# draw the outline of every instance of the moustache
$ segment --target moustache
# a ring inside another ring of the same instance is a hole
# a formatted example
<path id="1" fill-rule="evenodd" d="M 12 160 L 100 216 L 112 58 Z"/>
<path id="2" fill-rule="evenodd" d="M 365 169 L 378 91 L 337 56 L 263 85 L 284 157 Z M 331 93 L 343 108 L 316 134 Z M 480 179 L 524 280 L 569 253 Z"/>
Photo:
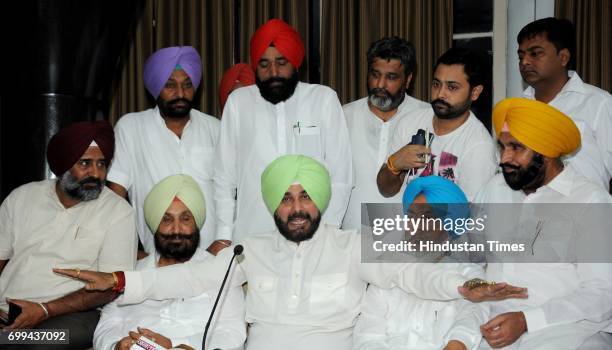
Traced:
<path id="1" fill-rule="evenodd" d="M 170 233 L 168 234 L 159 234 L 160 238 L 163 240 L 169 240 L 167 241 L 174 240 L 189 240 L 191 239 L 191 235 L 179 233 Z"/>
<path id="2" fill-rule="evenodd" d="M 370 90 L 370 95 L 382 94 L 387 98 L 391 96 L 391 95 L 388 91 L 383 88 L 375 88 Z"/>
<path id="3" fill-rule="evenodd" d="M 101 186 L 102 184 L 101 180 L 98 178 L 92 177 L 88 177 L 80 181 L 79 182 L 80 185 L 90 184 L 94 184 L 98 186 Z"/>
<path id="4" fill-rule="evenodd" d="M 440 99 L 436 99 L 431 102 L 432 105 L 442 105 L 448 108 L 449 108 L 453 107 L 448 103 Z"/>
<path id="5" fill-rule="evenodd" d="M 502 169 L 506 169 L 509 168 L 515 170 L 519 170 L 520 168 L 519 166 L 510 164 L 508 163 L 500 163 L 499 165 Z"/>
<path id="6" fill-rule="evenodd" d="M 184 98 L 178 98 L 173 100 L 172 100 L 167 103 L 167 105 L 175 105 L 179 103 L 179 102 L 183 102 L 184 104 L 188 105 L 192 102 Z"/>
<path id="7" fill-rule="evenodd" d="M 310 215 L 308 213 L 304 212 L 297 212 L 290 215 L 289 215 L 287 220 L 288 222 L 293 220 L 296 219 L 304 219 L 310 221 L 312 221 L 312 219 Z"/>

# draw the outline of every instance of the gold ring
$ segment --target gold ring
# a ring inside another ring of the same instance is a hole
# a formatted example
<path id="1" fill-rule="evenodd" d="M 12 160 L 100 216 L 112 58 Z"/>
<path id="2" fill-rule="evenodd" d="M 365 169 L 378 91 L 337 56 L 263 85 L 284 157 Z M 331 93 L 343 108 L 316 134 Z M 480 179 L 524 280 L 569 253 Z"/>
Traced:
<path id="1" fill-rule="evenodd" d="M 80 268 L 76 268 L 75 271 L 76 269 L 77 278 L 81 277 L 80 276 Z"/>

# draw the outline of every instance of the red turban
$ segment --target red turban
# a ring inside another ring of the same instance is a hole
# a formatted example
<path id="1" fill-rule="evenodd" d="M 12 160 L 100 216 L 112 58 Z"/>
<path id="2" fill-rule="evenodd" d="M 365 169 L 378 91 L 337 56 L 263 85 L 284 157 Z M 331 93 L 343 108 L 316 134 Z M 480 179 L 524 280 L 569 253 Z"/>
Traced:
<path id="1" fill-rule="evenodd" d="M 63 128 L 51 138 L 47 148 L 47 158 L 50 168 L 55 175 L 59 177 L 71 168 L 82 156 L 93 141 L 98 145 L 106 158 L 107 164 L 112 160 L 114 152 L 114 132 L 112 126 L 106 121 L 85 121 L 71 124 Z"/>
<path id="2" fill-rule="evenodd" d="M 251 65 L 255 70 L 261 56 L 272 43 L 279 51 L 296 69 L 300 67 L 304 57 L 305 51 L 303 42 L 298 32 L 285 22 L 279 19 L 272 19 L 257 29 L 250 41 L 250 51 Z"/>
<path id="3" fill-rule="evenodd" d="M 221 81 L 219 89 L 219 97 L 222 110 L 230 93 L 233 89 L 236 83 L 238 82 L 245 86 L 253 85 L 255 82 L 255 76 L 252 68 L 244 63 L 238 63 L 227 70 L 224 74 Z"/>

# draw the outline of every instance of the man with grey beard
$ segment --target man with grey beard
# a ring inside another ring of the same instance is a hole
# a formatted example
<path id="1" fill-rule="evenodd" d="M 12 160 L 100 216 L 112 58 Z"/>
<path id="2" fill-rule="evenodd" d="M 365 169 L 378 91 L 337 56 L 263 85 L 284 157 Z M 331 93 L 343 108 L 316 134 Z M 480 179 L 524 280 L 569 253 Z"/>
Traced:
<path id="1" fill-rule="evenodd" d="M 127 203 L 105 186 L 107 167 L 112 160 L 114 149 L 114 134 L 109 122 L 80 122 L 65 127 L 50 140 L 47 150 L 47 157 L 50 168 L 60 178 L 28 183 L 14 190 L 5 200 L 0 208 L 0 316 L 5 319 L 11 303 L 21 308 L 21 313 L 7 327 L 11 329 L 35 328 L 46 329 L 68 329 L 70 341 L 65 348 L 86 348 L 91 346 L 93 333 L 99 317 L 96 307 L 108 303 L 117 295 L 112 292 L 86 292 L 77 281 L 67 280 L 56 275 L 50 270 L 50 266 L 76 266 L 80 269 L 91 269 L 99 271 L 113 271 L 119 268 L 133 269 L 136 256 L 137 241 L 133 210 Z M 20 344 L 20 349 L 29 347 Z"/>
<path id="2" fill-rule="evenodd" d="M 361 203 L 400 203 L 402 198 L 398 195 L 386 198 L 380 194 L 376 185 L 376 179 L 379 168 L 386 162 L 393 133 L 400 120 L 409 119 L 420 109 L 428 108 L 429 104 L 414 98 L 407 94 L 416 67 L 415 48 L 411 43 L 398 37 L 387 37 L 372 43 L 367 53 L 368 69 L 367 82 L 368 96 L 343 106 L 344 113 L 346 117 L 351 143 L 355 173 L 355 186 L 351 194 L 347 213 L 343 222 L 343 229 L 361 229 Z"/>
<path id="3" fill-rule="evenodd" d="M 470 110 L 472 103 L 478 99 L 483 90 L 486 78 L 490 71 L 482 54 L 466 48 L 451 48 L 437 59 L 431 89 L 431 108 L 421 110 L 410 118 L 404 118 L 398 124 L 392 138 L 389 156 L 378 172 L 377 181 L 378 189 L 383 196 L 390 197 L 399 193 L 403 185 L 416 177 L 434 175 L 441 176 L 457 184 L 464 192 L 470 201 L 494 174 L 496 169 L 495 147 L 491 136 L 483 125 Z M 411 144 L 412 138 L 421 128 L 428 143 Z"/>

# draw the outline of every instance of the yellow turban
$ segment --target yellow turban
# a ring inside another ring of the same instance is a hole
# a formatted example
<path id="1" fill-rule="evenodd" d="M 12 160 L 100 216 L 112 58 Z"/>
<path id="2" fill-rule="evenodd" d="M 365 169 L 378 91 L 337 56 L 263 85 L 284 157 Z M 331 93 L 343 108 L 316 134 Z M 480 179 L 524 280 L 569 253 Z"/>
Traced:
<path id="1" fill-rule="evenodd" d="M 510 133 L 520 142 L 534 151 L 550 158 L 555 158 L 572 153 L 580 147 L 581 141 L 580 132 L 571 118 L 550 105 L 534 100 L 523 98 L 509 98 L 501 101 L 496 105 L 493 111 L 493 124 L 498 138 L 506 122 Z"/>
<path id="2" fill-rule="evenodd" d="M 264 201 L 269 211 L 273 214 L 277 209 L 287 190 L 292 184 L 297 183 L 301 184 L 304 189 L 321 212 L 324 212 L 329 202 L 331 195 L 331 186 L 329 173 L 323 165 L 315 160 L 309 157 L 301 155 L 286 155 L 278 158 L 268 165 L 262 174 L 261 179 L 261 188 Z"/>
<path id="3" fill-rule="evenodd" d="M 172 175 L 165 178 L 154 186 L 147 196 L 144 202 L 144 214 L 146 222 L 151 232 L 156 233 L 163 216 L 175 197 L 179 199 L 191 212 L 194 217 L 197 227 L 202 228 L 206 218 L 205 201 L 204 196 L 199 186 L 191 176 L 180 174 L 178 175 Z"/>

